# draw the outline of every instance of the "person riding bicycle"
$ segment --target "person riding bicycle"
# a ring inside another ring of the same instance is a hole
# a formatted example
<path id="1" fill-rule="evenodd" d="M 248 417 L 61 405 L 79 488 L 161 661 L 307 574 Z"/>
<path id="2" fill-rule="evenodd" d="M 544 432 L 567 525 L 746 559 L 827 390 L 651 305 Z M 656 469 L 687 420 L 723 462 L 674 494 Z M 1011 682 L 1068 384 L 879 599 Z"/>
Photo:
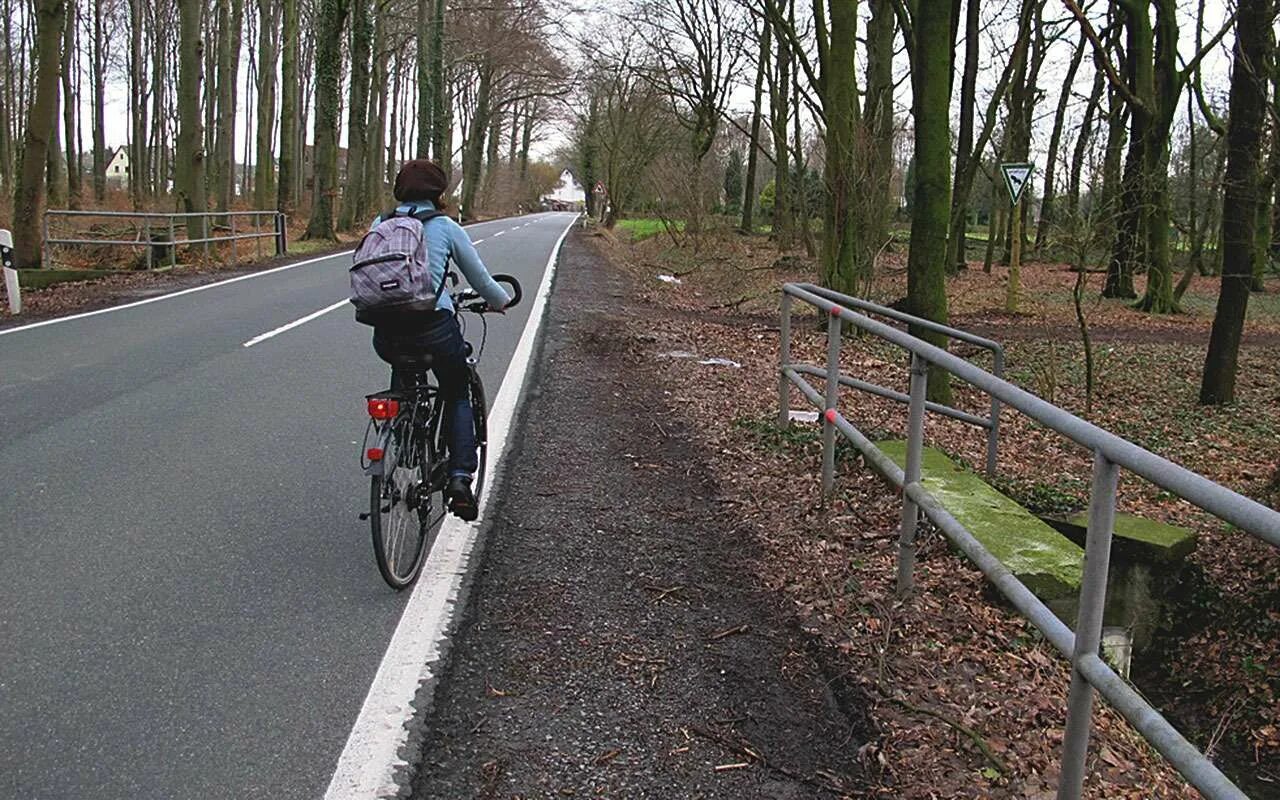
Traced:
<path id="1" fill-rule="evenodd" d="M 479 507 L 471 487 L 478 460 L 469 384 L 470 346 L 464 339 L 448 289 L 441 291 L 434 311 L 375 325 L 373 343 L 376 354 L 393 365 L 392 389 L 401 389 L 404 378 L 394 367 L 399 357 L 430 355 L 444 404 L 444 420 L 450 475 L 444 494 L 449 510 L 464 521 L 476 520 Z M 443 286 L 450 259 L 459 267 L 470 286 L 487 303 L 490 310 L 502 312 L 512 298 L 491 276 L 463 227 L 443 213 L 442 195 L 448 187 L 448 178 L 439 165 L 424 159 L 406 161 L 397 174 L 393 193 L 398 204 L 395 214 L 423 217 L 432 286 Z"/>

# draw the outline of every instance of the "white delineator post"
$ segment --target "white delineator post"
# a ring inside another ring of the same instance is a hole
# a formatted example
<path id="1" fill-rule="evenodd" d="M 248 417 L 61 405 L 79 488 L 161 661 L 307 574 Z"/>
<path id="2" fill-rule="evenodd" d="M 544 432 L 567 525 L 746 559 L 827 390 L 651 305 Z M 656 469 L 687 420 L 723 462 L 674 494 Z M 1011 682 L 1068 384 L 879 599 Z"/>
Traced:
<path id="1" fill-rule="evenodd" d="M 4 280 L 10 311 L 15 315 L 21 312 L 21 297 L 17 270 L 13 268 L 12 250 L 13 241 L 11 232 L 0 228 L 0 259 L 3 263 Z"/>

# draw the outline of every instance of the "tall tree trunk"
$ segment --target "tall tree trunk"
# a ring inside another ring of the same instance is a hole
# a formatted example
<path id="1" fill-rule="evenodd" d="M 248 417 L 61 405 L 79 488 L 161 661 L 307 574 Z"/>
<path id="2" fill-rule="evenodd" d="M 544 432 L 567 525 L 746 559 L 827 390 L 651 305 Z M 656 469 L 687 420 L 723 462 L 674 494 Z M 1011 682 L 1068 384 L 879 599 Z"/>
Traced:
<path id="1" fill-rule="evenodd" d="M 949 115 L 952 11 L 947 3 L 925 2 L 918 5 L 914 20 L 914 40 L 910 46 L 915 147 L 915 184 L 908 270 L 907 306 L 911 314 L 945 324 L 948 318 L 945 271 L 951 187 Z M 950 404 L 951 396 L 949 376 L 945 371 L 935 368 L 930 371 L 928 386 L 930 400 Z M 912 333 L 943 348 L 947 347 L 947 336 L 917 329 Z"/>
<path id="2" fill-rule="evenodd" d="M 59 97 L 60 45 L 65 24 L 66 6 L 64 0 L 38 0 L 35 10 L 37 31 L 36 37 L 35 80 L 34 96 L 29 107 L 20 166 L 14 198 L 14 264 L 21 268 L 35 268 L 41 266 L 41 219 L 44 211 L 48 152 L 56 125 Z"/>
<path id="3" fill-rule="evenodd" d="M 790 71 L 792 57 L 786 37 L 781 31 L 775 31 L 776 53 L 774 60 L 775 73 L 770 83 L 771 127 L 774 143 L 775 162 L 773 228 L 774 239 L 779 249 L 784 251 L 792 248 L 794 237 L 794 219 L 791 200 L 790 173 L 791 169 L 788 140 L 788 124 L 790 117 L 790 102 L 789 95 L 791 82 Z M 765 0 L 772 4 L 776 0 Z"/>
<path id="4" fill-rule="evenodd" d="M 1082 31 L 1068 68 L 1058 101 L 1046 161 L 1046 168 L 1042 192 L 1041 210 L 1034 246 L 1035 251 L 1038 255 L 1044 248 L 1051 225 L 1055 222 L 1056 210 L 1056 190 L 1055 181 L 1059 150 L 1068 104 L 1078 70 L 1088 43 Z"/>
<path id="5" fill-rule="evenodd" d="M 81 206 L 82 178 L 77 122 L 78 110 L 78 96 L 75 90 L 74 77 L 76 65 L 78 13 L 76 1 L 68 2 L 64 27 L 61 76 L 63 117 L 68 196 L 67 201 L 69 208 L 78 210 Z"/>
<path id="6" fill-rule="evenodd" d="M 299 45 L 299 0 L 281 0 L 281 76 L 280 151 L 277 190 L 277 209 L 286 214 L 292 214 L 297 204 L 296 184 L 297 176 L 301 168 L 299 161 L 301 154 L 298 144 L 299 132 L 299 84 L 298 79 Z"/>
<path id="7" fill-rule="evenodd" d="M 837 2 L 830 6 L 830 40 L 822 67 L 822 97 L 826 123 L 826 194 L 821 281 L 825 286 L 845 294 L 859 294 L 859 284 L 865 281 L 869 265 L 859 257 L 864 255 L 859 237 L 860 221 L 855 218 L 855 204 L 860 170 L 858 133 L 859 121 L 856 52 L 857 24 L 857 2 Z M 801 169 L 798 196 L 805 207 L 805 177 Z M 800 218 L 801 230 L 808 232 L 808 213 Z M 802 155 L 797 149 L 796 157 L 799 161 Z"/>
<path id="8" fill-rule="evenodd" d="M 214 139 L 214 155 L 217 166 L 216 172 L 215 195 L 219 212 L 229 210 L 234 191 L 235 181 L 234 145 L 239 65 L 244 7 L 244 0 L 219 0 L 219 24 L 217 66 L 217 128 Z"/>
<path id="9" fill-rule="evenodd" d="M 338 225 L 340 230 L 349 230 L 365 215 L 367 206 L 365 196 L 366 182 L 362 173 L 366 155 L 368 103 L 370 83 L 370 61 L 373 31 L 369 5 L 370 0 L 351 0 L 350 66 L 347 170 Z"/>
<path id="10" fill-rule="evenodd" d="M 172 27 L 169 23 L 167 12 L 171 10 L 171 5 L 165 0 L 149 4 L 149 18 L 152 47 L 151 59 L 152 75 L 152 129 L 149 143 L 150 155 L 148 160 L 150 168 L 149 179 L 153 192 L 160 194 L 168 194 L 170 177 L 168 169 L 170 140 L 168 136 L 169 120 L 168 111 L 170 107 L 165 100 L 173 81 L 166 81 L 166 74 L 169 67 L 168 42 Z"/>
<path id="11" fill-rule="evenodd" d="M 1224 236 L 1224 265 L 1221 289 L 1207 353 L 1199 401 L 1205 404 L 1226 404 L 1234 401 L 1238 357 L 1248 303 L 1256 210 L 1259 200 L 1257 179 L 1266 105 L 1266 77 L 1258 65 L 1269 63 L 1276 50 L 1272 30 L 1275 16 L 1274 0 L 1238 0 L 1236 25 L 1237 39 L 1235 47 L 1228 116 L 1226 190 L 1223 204 Z"/>
<path id="12" fill-rule="evenodd" d="M 486 59 L 480 67 L 475 111 L 471 121 L 470 130 L 464 145 L 463 162 L 462 212 L 467 215 L 473 215 L 482 170 L 486 136 L 489 127 L 491 94 L 493 75 L 493 68 Z"/>
<path id="13" fill-rule="evenodd" d="M 384 3 L 376 7 L 373 48 L 373 66 L 371 84 L 374 92 L 369 112 L 364 172 L 365 187 L 364 200 L 367 210 L 373 212 L 381 208 L 384 201 L 384 186 L 386 131 L 386 120 L 389 85 L 388 67 L 390 54 L 387 42 L 387 23 Z"/>
<path id="14" fill-rule="evenodd" d="M 333 200 L 337 187 L 337 162 L 340 82 L 342 69 L 342 39 L 349 7 L 348 0 L 321 0 L 318 12 L 315 63 L 315 115 L 314 184 L 312 199 L 312 213 L 304 236 L 308 239 L 336 240 L 333 215 Z"/>
<path id="15" fill-rule="evenodd" d="M 433 115 L 435 108 L 433 92 L 432 69 L 433 43 L 432 35 L 433 17 L 433 0 L 416 0 L 416 65 L 418 96 L 418 122 L 416 154 L 418 158 L 430 158 L 431 146 L 434 122 Z"/>
<path id="16" fill-rule="evenodd" d="M 1037 85 L 1039 73 L 1047 51 L 1047 43 L 1043 18 L 1045 0 L 1023 0 L 1031 5 L 1031 23 L 1025 35 L 1028 39 L 1027 52 L 1014 76 L 1009 98 L 1009 132 L 1007 157 L 1013 161 L 1025 162 L 1030 160 L 1030 149 L 1035 107 L 1040 95 Z M 1016 231 L 1020 237 L 1021 252 L 1025 253 L 1029 249 L 1026 242 L 1031 202 L 1023 202 L 1020 206 L 1019 225 L 1009 224 L 1009 237 Z M 1012 238 L 1006 238 L 1002 262 L 1009 263 L 1012 249 Z"/>
<path id="17" fill-rule="evenodd" d="M 967 265 L 966 244 L 968 213 L 968 187 L 964 178 L 970 170 L 969 161 L 981 155 L 973 153 L 974 120 L 976 107 L 976 83 L 979 54 L 979 20 L 980 0 L 967 0 L 965 43 L 965 62 L 961 86 L 960 109 L 960 122 L 953 189 L 947 264 L 951 271 L 965 269 Z"/>
<path id="18" fill-rule="evenodd" d="M 431 56 L 430 84 L 432 103 L 432 157 L 448 174 L 451 169 L 451 156 L 452 118 L 448 110 L 448 88 L 445 81 L 444 60 L 444 39 L 446 15 L 446 0 L 436 0 L 432 21 L 430 44 Z"/>
<path id="19" fill-rule="evenodd" d="M 201 25 L 202 0 L 178 0 L 180 27 L 178 88 L 177 93 L 178 119 L 178 131 L 175 161 L 175 189 L 178 211 L 188 213 L 204 212 L 207 207 L 204 142 L 200 105 L 201 89 L 201 71 L 204 58 L 204 44 Z M 189 218 L 187 225 L 189 238 L 203 238 L 203 224 L 199 218 Z"/>
<path id="20" fill-rule="evenodd" d="M 135 208 L 141 208 L 148 189 L 146 182 L 146 161 L 148 130 L 147 123 L 147 95 L 143 21 L 144 17 L 143 0 L 129 0 L 130 32 L 129 80 L 130 96 L 130 112 L 132 127 L 129 173 L 127 177 L 131 198 Z"/>
<path id="21" fill-rule="evenodd" d="M 861 203 L 865 219 L 861 259 L 865 264 L 867 278 L 873 277 L 876 255 L 890 242 L 889 223 L 897 205 L 891 194 L 894 140 L 895 135 L 893 57 L 896 21 L 892 0 L 870 0 L 871 13 L 867 34 L 865 117 L 863 123 L 866 158 L 865 172 L 869 189 Z"/>
<path id="22" fill-rule="evenodd" d="M 1093 138 L 1094 121 L 1105 89 L 1105 72 L 1101 69 L 1095 69 L 1094 82 L 1081 124 L 1077 131 L 1069 175 L 1067 193 L 1067 210 L 1069 215 L 1076 216 L 1079 211 L 1079 205 L 1081 178 L 1090 142 Z"/>
<path id="23" fill-rule="evenodd" d="M 529 105 L 523 118 L 519 159 L 519 176 L 522 183 L 526 180 L 527 174 L 531 144 L 534 118 L 539 112 L 538 104 L 536 100 Z M 536 202 L 537 197 L 530 198 Z"/>
<path id="24" fill-rule="evenodd" d="M 771 46 L 771 27 L 766 21 L 760 34 L 756 77 L 754 86 L 753 105 L 745 180 L 745 184 L 740 229 L 747 234 L 754 232 L 755 223 L 754 218 L 756 187 L 756 175 L 758 168 L 758 160 L 761 147 L 760 134 L 762 111 L 762 97 L 765 74 L 769 64 L 769 54 Z"/>
<path id="25" fill-rule="evenodd" d="M 93 91 L 92 103 L 93 107 L 93 184 L 95 200 L 101 203 L 105 198 L 107 160 L 105 138 L 105 94 L 106 48 L 104 25 L 105 3 L 95 2 L 91 4 L 93 9 L 93 45 L 91 54 Z"/>
<path id="26" fill-rule="evenodd" d="M 254 209 L 267 210 L 278 195 L 275 180 L 273 134 L 276 110 L 276 65 L 281 6 L 279 0 L 259 0 L 260 20 L 259 24 L 258 55 L 259 60 L 256 149 L 255 154 Z"/>

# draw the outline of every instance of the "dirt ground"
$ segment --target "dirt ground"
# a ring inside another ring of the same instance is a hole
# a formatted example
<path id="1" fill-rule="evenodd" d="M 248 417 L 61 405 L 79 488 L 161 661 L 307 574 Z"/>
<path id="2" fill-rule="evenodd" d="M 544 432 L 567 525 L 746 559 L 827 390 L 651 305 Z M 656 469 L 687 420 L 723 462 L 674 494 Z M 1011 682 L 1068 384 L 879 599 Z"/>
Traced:
<path id="1" fill-rule="evenodd" d="M 599 256 L 589 239 L 575 231 L 562 253 L 533 395 L 522 413 L 518 447 L 506 471 L 473 597 L 438 689 L 414 797 L 816 798 L 862 795 L 874 736 L 861 692 L 832 670 L 819 640 L 802 630 L 790 608 L 756 578 L 764 556 L 733 503 L 722 502 L 723 465 L 710 456 L 677 409 L 684 400 L 657 381 L 645 331 L 651 326 L 625 277 Z"/>

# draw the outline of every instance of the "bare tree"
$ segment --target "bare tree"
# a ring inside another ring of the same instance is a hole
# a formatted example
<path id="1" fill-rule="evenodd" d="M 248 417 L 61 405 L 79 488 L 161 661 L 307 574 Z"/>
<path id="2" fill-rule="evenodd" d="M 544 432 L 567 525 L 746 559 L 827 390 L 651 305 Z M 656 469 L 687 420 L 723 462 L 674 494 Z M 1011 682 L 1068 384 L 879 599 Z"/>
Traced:
<path id="1" fill-rule="evenodd" d="M 56 126 L 59 92 L 60 47 L 66 15 L 65 0 L 39 0 L 35 7 L 37 31 L 36 35 L 34 95 L 30 104 L 23 142 L 22 156 L 14 198 L 15 265 L 19 267 L 38 267 L 41 262 L 41 241 L 39 221 L 44 209 L 48 152 Z"/>

